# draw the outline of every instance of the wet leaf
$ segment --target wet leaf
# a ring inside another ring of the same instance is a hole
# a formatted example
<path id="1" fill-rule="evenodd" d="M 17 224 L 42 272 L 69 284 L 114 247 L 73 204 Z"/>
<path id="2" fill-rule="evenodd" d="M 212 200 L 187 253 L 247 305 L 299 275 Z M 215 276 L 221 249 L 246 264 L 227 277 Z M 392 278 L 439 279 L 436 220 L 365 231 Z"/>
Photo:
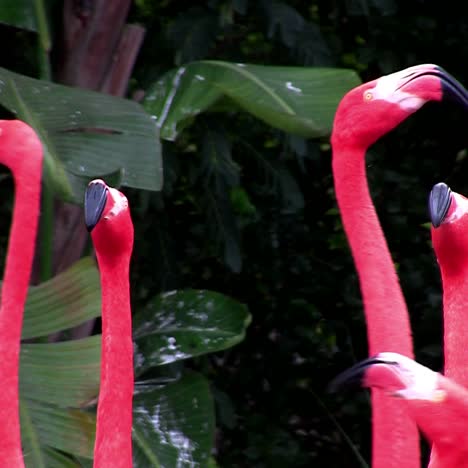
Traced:
<path id="1" fill-rule="evenodd" d="M 222 294 L 210 291 L 200 290 L 182 290 L 165 293 L 157 296 L 152 300 L 147 308 L 134 317 L 135 363 L 136 371 L 140 373 L 153 366 L 164 364 L 228 348 L 241 341 L 244 337 L 246 328 L 250 322 L 250 315 L 246 306 Z"/>
<path id="2" fill-rule="evenodd" d="M 143 105 L 154 117 L 164 139 L 174 140 L 179 132 L 198 114 L 208 109 L 221 101 L 230 103 L 230 109 L 240 109 L 251 113 L 268 124 L 285 131 L 308 137 L 321 137 L 330 133 L 335 110 L 340 100 L 348 90 L 358 85 L 360 81 L 356 73 L 350 70 L 329 68 L 283 67 L 252 65 L 215 61 L 198 61 L 168 72 L 148 91 Z"/>
<path id="3" fill-rule="evenodd" d="M 207 466 L 214 437 L 214 407 L 207 380 L 199 374 L 191 373 L 185 375 L 178 381 L 159 388 L 150 387 L 142 390 L 138 390 L 134 398 L 133 442 L 135 468 L 152 466 L 161 467 L 174 467 L 187 468 Z"/>
<path id="4" fill-rule="evenodd" d="M 139 104 L 135 102 L 101 93 L 56 84 L 31 78 L 0 68 L 0 104 L 33 127 L 40 137 L 45 151 L 44 172 L 45 182 L 51 185 L 60 197 L 81 204 L 86 181 L 107 174 L 121 173 L 121 184 L 126 186 L 150 190 L 160 190 L 162 185 L 162 174 L 161 151 L 157 128 L 152 120 Z"/>

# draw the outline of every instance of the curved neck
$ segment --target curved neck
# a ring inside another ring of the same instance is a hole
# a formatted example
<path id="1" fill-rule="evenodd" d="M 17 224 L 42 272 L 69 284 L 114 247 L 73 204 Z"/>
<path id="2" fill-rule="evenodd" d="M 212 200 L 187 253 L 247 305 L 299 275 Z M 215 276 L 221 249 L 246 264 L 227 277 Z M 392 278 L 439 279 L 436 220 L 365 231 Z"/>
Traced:
<path id="1" fill-rule="evenodd" d="M 348 152 L 337 155 L 333 160 L 333 168 L 337 201 L 340 209 L 344 228 L 349 242 L 358 273 L 363 300 L 368 332 L 369 354 L 373 355 L 381 352 L 394 351 L 412 358 L 413 352 L 409 316 L 390 253 L 369 193 L 365 170 L 365 155 Z"/>
<path id="2" fill-rule="evenodd" d="M 22 457 L 19 416 L 18 377 L 20 345 L 24 306 L 26 300 L 34 253 L 40 204 L 40 186 L 42 167 L 42 160 L 36 166 L 32 160 L 29 174 L 13 174 L 15 185 L 15 199 L 0 303 L 0 354 L 2 361 L 0 368 L 0 382 L 3 382 L 0 409 L 2 424 L 0 424 L 0 460 L 11 460 L 11 466 L 24 466 Z"/>
<path id="3" fill-rule="evenodd" d="M 374 355 L 380 352 L 390 351 L 397 352 L 412 358 L 413 354 L 410 324 L 406 306 L 390 254 L 374 207 L 370 195 L 365 172 L 365 150 L 343 147 L 335 141 L 333 148 L 333 171 L 336 195 L 343 223 L 357 270 L 362 294 L 367 328 L 369 354 Z M 420 466 L 419 437 L 415 423 L 409 418 L 401 402 L 384 394 L 377 389 L 372 389 L 372 409 L 373 413 L 372 434 L 373 443 L 372 454 L 372 467 L 377 468 L 415 468 Z"/>
<path id="4" fill-rule="evenodd" d="M 118 468 L 132 468 L 132 404 L 134 380 L 133 373 L 133 351 L 129 285 L 129 257 L 114 258 L 111 262 L 106 256 L 96 251 L 100 270 L 102 294 L 102 340 L 100 388 L 98 405 L 96 435 L 94 454 L 94 468 L 101 468 L 110 466 Z"/>
<path id="5" fill-rule="evenodd" d="M 466 302 L 468 287 L 468 271 L 460 270 L 454 273 L 447 272 L 442 263 L 440 266 L 442 279 L 443 291 L 444 327 L 444 374 L 463 386 L 468 387 L 468 349 L 466 337 L 466 324 L 468 317 L 468 310 Z"/>

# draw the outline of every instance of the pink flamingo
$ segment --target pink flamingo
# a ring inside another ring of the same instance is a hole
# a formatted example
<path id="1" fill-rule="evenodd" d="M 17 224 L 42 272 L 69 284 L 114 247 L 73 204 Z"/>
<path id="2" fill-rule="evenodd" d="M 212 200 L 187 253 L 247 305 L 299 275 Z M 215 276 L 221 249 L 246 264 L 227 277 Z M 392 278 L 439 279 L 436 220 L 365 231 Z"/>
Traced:
<path id="1" fill-rule="evenodd" d="M 444 374 L 460 384 L 468 388 L 468 349 L 466 339 L 466 327 L 468 300 L 468 244 L 467 240 L 468 226 L 468 200 L 460 194 L 451 191 L 449 187 L 443 183 L 434 185 L 429 198 L 429 211 L 433 226 L 431 230 L 433 247 L 437 257 L 441 273 L 443 290 L 444 326 Z"/>
<path id="2" fill-rule="evenodd" d="M 455 468 L 468 467 L 468 436 L 465 430 L 465 420 L 468 416 L 468 373 L 465 367 L 468 360 L 468 353 L 466 347 L 464 316 L 466 305 L 466 293 L 468 282 L 466 269 L 468 250 L 466 239 L 468 224 L 468 199 L 457 193 L 452 192 L 446 184 L 440 183 L 434 186 L 429 197 L 429 211 L 432 224 L 432 236 L 434 248 L 440 265 L 444 289 L 444 312 L 445 334 L 444 339 L 445 361 L 445 377 L 432 371 L 397 353 L 381 353 L 372 358 L 357 364 L 342 374 L 332 383 L 332 387 L 337 387 L 347 382 L 356 380 L 364 386 L 380 389 L 393 396 L 398 396 L 407 401 L 407 412 L 433 444 L 429 468 Z"/>
<path id="3" fill-rule="evenodd" d="M 132 468 L 132 404 L 134 380 L 133 371 L 133 351 L 129 283 L 129 266 L 133 245 L 133 226 L 127 199 L 120 191 L 107 186 L 101 179 L 91 181 L 85 193 L 85 222 L 91 234 L 96 253 L 100 271 L 102 294 L 102 332 L 101 379 L 97 415 L 96 438 L 94 450 L 94 467 Z"/>
<path id="4" fill-rule="evenodd" d="M 408 313 L 388 248 L 369 193 L 365 168 L 365 155 L 368 147 L 399 124 L 429 101 L 440 101 L 446 97 L 454 99 L 468 107 L 468 101 L 465 90 L 457 81 L 436 65 L 427 64 L 415 66 L 361 85 L 348 92 L 340 102 L 335 117 L 332 136 L 333 159 L 332 163 L 337 201 L 358 273 L 366 318 L 370 356 L 385 351 L 394 351 L 413 358 L 412 340 Z M 407 415 L 400 402 L 377 390 L 372 392 L 373 424 L 373 435 L 372 464 L 374 468 L 415 468 L 420 462 L 418 435 L 416 426 Z"/>
<path id="5" fill-rule="evenodd" d="M 24 309 L 32 267 L 39 216 L 43 155 L 41 142 L 33 130 L 26 124 L 18 120 L 1 120 L 0 125 L 0 162 L 11 170 L 15 187 L 15 200 L 0 303 L 0 353 L 2 360 L 0 367 L 0 380 L 2 384 L 2 396 L 0 404 L 0 459 L 4 466 L 24 467 L 21 444 L 19 414 L 18 375 L 21 332 Z"/>
<path id="6" fill-rule="evenodd" d="M 429 468 L 468 468 L 468 433 L 466 429 L 466 419 L 468 415 L 468 390 L 454 381 L 419 364 L 407 357 L 397 353 L 385 352 L 360 362 L 337 377 L 331 384 L 333 390 L 345 384 L 356 383 L 366 387 L 378 389 L 385 392 L 388 396 L 405 404 L 407 413 L 416 423 L 428 440 L 432 442 L 432 449 Z M 391 428 L 394 432 L 398 428 Z"/>

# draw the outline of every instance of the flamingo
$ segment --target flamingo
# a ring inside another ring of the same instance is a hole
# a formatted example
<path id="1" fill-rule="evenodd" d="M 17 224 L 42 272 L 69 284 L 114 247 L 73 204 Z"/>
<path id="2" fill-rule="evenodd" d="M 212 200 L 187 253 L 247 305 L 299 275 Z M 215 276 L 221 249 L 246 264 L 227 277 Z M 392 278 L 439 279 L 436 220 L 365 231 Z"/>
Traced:
<path id="1" fill-rule="evenodd" d="M 31 272 L 36 240 L 40 203 L 43 154 L 41 142 L 33 129 L 20 120 L 0 120 L 0 162 L 12 171 L 15 189 L 15 199 L 0 302 L 0 355 L 2 360 L 0 367 L 0 382 L 2 382 L 2 396 L 0 402 L 0 459 L 3 466 L 24 467 L 24 463 L 21 445 L 19 411 L 18 378 L 20 344 L 23 314 Z"/>
<path id="2" fill-rule="evenodd" d="M 419 364 L 407 357 L 397 353 L 384 352 L 358 363 L 338 376 L 330 385 L 333 391 L 346 384 L 357 383 L 366 387 L 377 388 L 393 398 L 403 402 L 409 415 L 417 424 L 428 440 L 432 442 L 432 449 L 429 468 L 468 468 L 468 433 L 466 429 L 466 418 L 468 418 L 468 390 L 454 381 Z"/>
<path id="3" fill-rule="evenodd" d="M 97 179 L 90 182 L 86 191 L 84 205 L 86 226 L 91 233 L 100 271 L 102 294 L 102 329 L 101 380 L 97 414 L 96 437 L 94 449 L 94 467 L 132 468 L 132 405 L 134 378 L 133 371 L 133 351 L 129 285 L 129 266 L 133 245 L 133 226 L 127 199 L 121 192 L 106 185 L 104 181 Z"/>
<path id="4" fill-rule="evenodd" d="M 333 153 L 332 165 L 336 196 L 344 227 L 358 272 L 366 319 L 370 356 L 385 351 L 396 351 L 412 359 L 413 355 L 411 332 L 408 313 L 391 257 L 370 196 L 365 172 L 365 153 L 370 146 L 429 101 L 441 101 L 445 98 L 452 98 L 468 108 L 467 91 L 452 77 L 436 65 L 426 64 L 412 67 L 363 84 L 353 89 L 344 96 L 339 105 L 335 116 L 331 140 Z M 405 413 L 401 403 L 378 391 L 372 391 L 373 425 L 372 464 L 374 468 L 416 468 L 420 461 L 417 427 Z"/>
<path id="5" fill-rule="evenodd" d="M 432 225 L 431 231 L 433 247 L 437 257 L 441 273 L 443 289 L 444 327 L 444 374 L 460 384 L 468 388 L 468 352 L 466 340 L 466 332 L 468 279 L 468 245 L 466 236 L 468 231 L 468 200 L 460 194 L 451 191 L 449 187 L 443 183 L 434 185 L 429 198 L 429 209 Z"/>

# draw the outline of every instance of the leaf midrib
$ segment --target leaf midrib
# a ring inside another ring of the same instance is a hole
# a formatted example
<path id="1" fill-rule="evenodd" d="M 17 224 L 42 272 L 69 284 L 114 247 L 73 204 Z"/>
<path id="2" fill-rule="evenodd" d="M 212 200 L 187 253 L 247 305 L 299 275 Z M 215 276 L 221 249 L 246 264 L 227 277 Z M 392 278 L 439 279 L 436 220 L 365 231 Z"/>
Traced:
<path id="1" fill-rule="evenodd" d="M 267 94 L 288 114 L 293 115 L 297 115 L 293 108 L 288 105 L 283 99 L 262 81 L 251 72 L 247 70 L 247 66 L 240 67 L 228 62 L 216 61 L 208 61 L 201 61 L 198 63 L 204 63 L 213 66 L 223 67 L 231 70 L 243 76 L 263 90 Z M 224 92 L 228 95 L 231 95 L 226 91 Z"/>

